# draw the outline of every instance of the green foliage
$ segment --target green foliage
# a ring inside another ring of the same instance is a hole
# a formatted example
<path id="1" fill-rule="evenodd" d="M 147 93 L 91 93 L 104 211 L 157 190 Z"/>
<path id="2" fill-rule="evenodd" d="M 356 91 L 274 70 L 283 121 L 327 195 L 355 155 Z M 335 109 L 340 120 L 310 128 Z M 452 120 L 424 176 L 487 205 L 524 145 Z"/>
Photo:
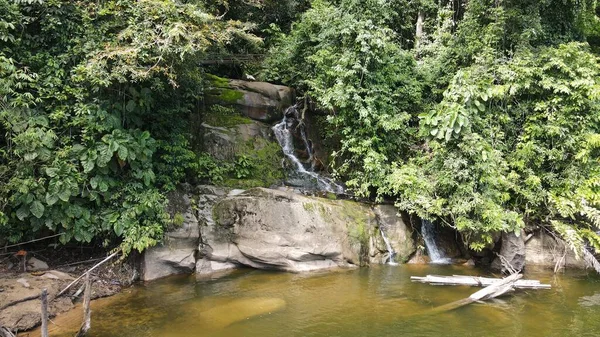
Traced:
<path id="1" fill-rule="evenodd" d="M 348 176 L 347 185 L 362 195 L 370 195 L 373 188 L 379 187 L 387 173 L 384 169 L 388 163 L 409 150 L 408 145 L 414 135 L 410 130 L 412 113 L 418 110 L 420 98 L 420 87 L 415 70 L 415 63 L 410 54 L 400 48 L 398 34 L 389 26 L 394 22 L 393 5 L 386 1 L 349 1 L 314 1 L 312 8 L 302 15 L 301 20 L 293 26 L 290 34 L 282 39 L 280 47 L 273 50 L 271 59 L 266 62 L 266 76 L 307 88 L 307 93 L 316 99 L 321 108 L 330 112 L 329 122 L 341 139 L 341 148 L 333 155 L 343 164 L 336 167 L 337 174 Z"/>
<path id="2" fill-rule="evenodd" d="M 165 192 L 198 170 L 196 156 L 191 150 L 183 130 L 187 127 L 188 114 L 196 107 L 201 97 L 203 85 L 202 69 L 196 66 L 210 50 L 224 48 L 234 37 L 254 43 L 259 41 L 247 32 L 252 26 L 236 21 L 225 21 L 211 15 L 199 4 L 151 0 L 133 2 L 119 1 L 0 1 L 0 187 L 0 235 L 13 242 L 42 231 L 62 232 L 61 242 L 94 240 L 119 243 L 125 254 L 151 246 L 161 239 L 164 226 L 170 222 L 165 211 Z"/>
<path id="3" fill-rule="evenodd" d="M 488 0 L 415 2 L 401 10 L 398 2 L 348 0 L 328 1 L 312 2 L 312 8 L 303 14 L 287 36 L 278 32 L 278 42 L 265 64 L 266 77 L 296 86 L 315 98 L 321 109 L 329 112 L 327 133 L 340 140 L 334 164 L 336 172 L 358 195 L 395 198 L 399 208 L 426 218 L 434 218 L 462 232 L 473 249 L 480 249 L 492 241 L 492 235 L 502 231 L 518 232 L 526 225 L 552 226 L 579 253 L 585 242 L 598 249 L 600 215 L 598 199 L 599 99 L 600 90 L 598 60 L 586 43 L 577 43 L 587 39 L 593 43 L 599 27 L 595 1 L 498 1 Z M 393 24 L 410 12 L 415 20 L 417 10 L 425 17 L 423 34 L 414 53 L 405 52 L 415 37 L 406 37 L 406 28 Z"/>

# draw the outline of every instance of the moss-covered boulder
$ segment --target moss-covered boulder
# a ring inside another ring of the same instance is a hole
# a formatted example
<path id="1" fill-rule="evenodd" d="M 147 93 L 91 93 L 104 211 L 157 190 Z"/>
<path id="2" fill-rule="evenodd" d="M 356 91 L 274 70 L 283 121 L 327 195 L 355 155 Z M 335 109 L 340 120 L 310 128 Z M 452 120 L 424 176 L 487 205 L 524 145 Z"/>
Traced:
<path id="1" fill-rule="evenodd" d="M 202 151 L 211 156 L 216 162 L 229 167 L 228 173 L 223 176 L 219 184 L 224 186 L 248 189 L 254 187 L 268 187 L 279 184 L 285 179 L 285 173 L 281 163 L 284 157 L 280 146 L 275 139 L 271 128 L 266 124 L 248 119 L 248 122 L 230 126 L 215 126 L 203 123 L 201 127 L 202 141 Z M 243 164 L 239 160 L 244 160 Z"/>
<path id="2" fill-rule="evenodd" d="M 270 123 L 282 119 L 284 110 L 293 104 L 295 97 L 295 93 L 293 89 L 289 87 L 277 85 L 265 82 L 254 82 L 239 80 L 221 78 L 213 75 L 207 75 L 208 88 L 205 91 L 205 101 L 208 106 L 213 105 L 220 105 L 234 108 L 244 115 L 254 120 Z"/>

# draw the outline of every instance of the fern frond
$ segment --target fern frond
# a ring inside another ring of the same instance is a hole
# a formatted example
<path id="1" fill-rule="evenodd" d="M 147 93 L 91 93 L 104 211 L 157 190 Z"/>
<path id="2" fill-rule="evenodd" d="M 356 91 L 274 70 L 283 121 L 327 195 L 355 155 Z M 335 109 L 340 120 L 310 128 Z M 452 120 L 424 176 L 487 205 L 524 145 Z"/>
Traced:
<path id="1" fill-rule="evenodd" d="M 581 210 L 582 215 L 586 217 L 589 222 L 597 229 L 600 230 L 600 210 L 594 207 L 589 206 L 587 205 L 583 205 L 582 208 L 582 212 Z"/>
<path id="2" fill-rule="evenodd" d="M 568 224 L 554 219 L 551 223 L 555 231 L 561 236 L 565 243 L 575 254 L 578 260 L 580 258 L 583 251 L 585 247 L 584 244 L 584 240 L 575 228 Z"/>
<path id="3" fill-rule="evenodd" d="M 580 235 L 589 242 L 590 246 L 592 246 L 594 249 L 596 253 L 600 253 L 600 235 L 593 231 L 588 229 L 583 229 L 579 231 Z"/>

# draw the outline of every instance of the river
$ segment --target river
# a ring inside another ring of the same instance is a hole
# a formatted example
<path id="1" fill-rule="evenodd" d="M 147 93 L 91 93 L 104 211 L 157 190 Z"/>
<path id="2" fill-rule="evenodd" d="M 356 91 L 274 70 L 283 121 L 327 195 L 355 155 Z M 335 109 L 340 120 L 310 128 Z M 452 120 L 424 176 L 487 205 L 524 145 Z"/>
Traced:
<path id="1" fill-rule="evenodd" d="M 462 274 L 484 275 L 480 270 L 461 266 L 408 265 L 384 266 L 318 273 L 296 274 L 248 270 L 237 271 L 219 279 L 197 280 L 193 277 L 174 277 L 133 287 L 113 297 L 94 301 L 90 337 L 122 337 L 281 336 L 366 336 L 440 337 L 465 336 L 600 336 L 600 277 L 584 271 L 573 271 L 556 275 L 544 270 L 527 272 L 524 278 L 537 279 L 552 284 L 552 289 L 519 291 L 496 301 L 472 304 L 450 312 L 431 314 L 431 309 L 468 296 L 478 289 L 464 286 L 436 286 L 409 282 L 410 275 L 439 274 L 443 275 Z M 57 318 L 50 332 L 53 337 L 71 336 L 80 323 L 81 312 L 77 310 Z M 21 336 L 35 336 L 35 332 Z"/>

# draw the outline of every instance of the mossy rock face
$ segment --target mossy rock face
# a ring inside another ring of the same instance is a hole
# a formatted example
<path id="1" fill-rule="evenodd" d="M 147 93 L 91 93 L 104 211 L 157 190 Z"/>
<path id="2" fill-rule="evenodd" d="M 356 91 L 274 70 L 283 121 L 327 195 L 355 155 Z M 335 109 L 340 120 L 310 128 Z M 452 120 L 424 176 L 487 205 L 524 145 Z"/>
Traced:
<path id="1" fill-rule="evenodd" d="M 275 139 L 270 126 L 263 123 L 251 120 L 245 117 L 237 117 L 243 119 L 243 123 L 226 127 L 220 126 L 213 126 L 206 123 L 201 125 L 202 141 L 202 146 L 200 150 L 207 153 L 222 166 L 230 167 L 231 171 L 218 185 L 236 188 L 249 189 L 255 187 L 268 187 L 280 184 L 286 176 L 281 164 L 284 156 L 280 146 Z M 239 158 L 247 159 L 249 166 L 242 176 L 236 173 Z"/>
<path id="2" fill-rule="evenodd" d="M 254 120 L 266 122 L 270 123 L 282 119 L 284 110 L 293 104 L 295 97 L 295 93 L 293 89 L 288 87 L 276 85 L 265 82 L 253 82 L 238 80 L 231 80 L 212 75 L 206 75 L 208 89 L 205 90 L 205 101 L 207 106 L 216 105 L 221 105 L 234 108 L 244 116 L 248 117 Z"/>

